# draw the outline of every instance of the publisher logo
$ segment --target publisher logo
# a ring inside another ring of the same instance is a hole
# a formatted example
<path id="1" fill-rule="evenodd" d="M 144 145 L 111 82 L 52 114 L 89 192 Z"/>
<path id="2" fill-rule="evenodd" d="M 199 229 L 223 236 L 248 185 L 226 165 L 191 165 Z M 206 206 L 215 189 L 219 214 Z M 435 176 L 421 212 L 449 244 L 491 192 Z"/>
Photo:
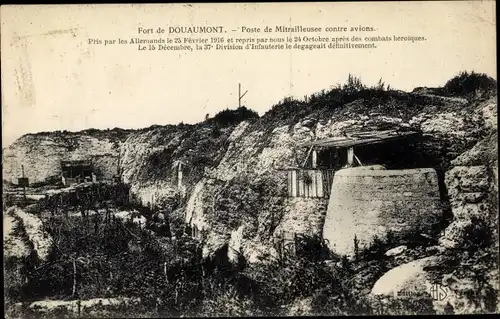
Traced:
<path id="1" fill-rule="evenodd" d="M 430 289 L 430 293 L 433 300 L 440 301 L 444 300 L 447 296 L 448 292 L 446 287 L 445 287 L 440 284 L 436 283 L 432 285 Z"/>

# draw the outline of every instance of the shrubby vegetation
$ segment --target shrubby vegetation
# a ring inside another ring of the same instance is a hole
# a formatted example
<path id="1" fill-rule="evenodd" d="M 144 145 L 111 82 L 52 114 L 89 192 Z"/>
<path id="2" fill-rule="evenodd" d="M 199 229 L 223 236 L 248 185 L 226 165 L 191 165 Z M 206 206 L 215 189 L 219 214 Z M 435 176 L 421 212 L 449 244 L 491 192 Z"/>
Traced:
<path id="1" fill-rule="evenodd" d="M 293 122 L 315 114 L 319 116 L 323 116 L 332 112 L 342 112 L 348 105 L 356 101 L 356 105 L 351 105 L 350 111 L 362 114 L 370 110 L 383 111 L 389 114 L 394 113 L 397 117 L 401 116 L 401 109 L 405 109 L 404 116 L 410 118 L 425 106 L 429 104 L 441 105 L 445 103 L 427 96 L 412 94 L 393 89 L 381 79 L 375 85 L 371 86 L 364 84 L 360 78 L 350 73 L 345 83 L 332 86 L 327 90 L 322 90 L 305 97 L 301 100 L 290 97 L 287 97 L 273 106 L 262 119 L 277 122 Z"/>
<path id="2" fill-rule="evenodd" d="M 242 106 L 234 110 L 226 109 L 218 113 L 212 118 L 208 118 L 206 122 L 214 122 L 221 126 L 235 125 L 243 121 L 256 119 L 259 118 L 258 113 L 244 106 Z"/>
<path id="3" fill-rule="evenodd" d="M 354 279 L 359 268 L 366 267 L 366 261 L 357 261 L 333 254 L 320 236 L 296 236 L 294 241 L 286 246 L 284 241 L 278 241 L 274 244 L 278 254 L 271 263 L 257 264 L 248 264 L 240 254 L 237 264 L 230 263 L 227 257 L 227 245 L 218 251 L 213 258 L 203 261 L 200 243 L 185 234 L 174 240 L 162 239 L 130 222 L 97 215 L 90 217 L 58 215 L 45 221 L 46 230 L 53 236 L 55 244 L 47 262 L 42 264 L 38 261 L 25 262 L 27 281 L 19 284 L 18 291 L 10 290 L 11 302 L 49 298 L 54 299 L 82 299 L 114 297 L 140 298 L 140 303 L 116 308 L 113 316 L 129 313 L 147 313 L 153 316 L 246 316 L 265 315 L 280 316 L 289 315 L 292 305 L 302 300 L 310 299 L 310 307 L 305 314 L 336 314 L 341 315 L 377 313 L 382 312 L 360 290 Z M 107 312 L 96 307 L 91 316 L 101 316 Z M 39 313 L 25 309 L 25 314 L 39 315 Z M 408 309 L 401 305 L 401 314 Z M 364 251 L 362 256 L 372 256 Z"/>
<path id="4" fill-rule="evenodd" d="M 323 90 L 304 97 L 302 100 L 290 97 L 286 97 L 271 108 L 263 118 L 278 122 L 288 121 L 292 122 L 317 113 L 321 116 L 325 112 L 343 111 L 352 102 L 359 101 L 358 105 L 351 108 L 351 112 L 363 113 L 369 110 L 383 111 L 399 117 L 403 116 L 408 119 L 428 105 L 444 106 L 447 102 L 443 99 L 437 98 L 433 95 L 452 97 L 463 97 L 469 99 L 481 97 L 486 98 L 496 93 L 496 80 L 485 74 L 464 71 L 447 82 L 443 87 L 430 89 L 431 95 L 409 93 L 393 89 L 381 79 L 374 86 L 368 86 L 362 82 L 360 77 L 350 74 L 344 84 L 336 84 L 327 90 Z M 401 110 L 405 111 L 401 115 Z"/>
<path id="5" fill-rule="evenodd" d="M 471 98 L 480 96 L 491 93 L 492 91 L 496 91 L 497 84 L 496 80 L 486 74 L 480 73 L 463 71 L 448 81 L 447 82 L 442 89 L 445 94 L 452 96 L 458 96 L 467 98 Z"/>
<path id="6" fill-rule="evenodd" d="M 84 130 L 75 132 L 66 130 L 52 131 L 46 131 L 35 133 L 29 133 L 24 136 L 48 136 L 57 138 L 62 139 L 73 139 L 85 135 L 91 136 L 100 139 L 109 138 L 107 139 L 114 140 L 124 142 L 129 135 L 135 131 L 131 129 L 114 128 L 112 129 L 98 129 L 92 128 Z"/>
<path id="7" fill-rule="evenodd" d="M 495 234 L 498 230 L 495 223 L 482 217 L 478 217 L 472 216 L 471 223 L 464 231 L 463 244 L 449 252 L 450 255 L 459 257 L 458 265 L 451 271 L 452 278 L 459 280 L 463 279 L 472 284 L 461 287 L 457 293 L 463 294 L 471 302 L 485 313 L 494 313 L 497 307 L 498 293 L 491 285 L 491 279 L 492 271 L 498 270 L 499 251 L 495 244 Z"/>
<path id="8" fill-rule="evenodd" d="M 254 112 L 245 108 L 245 110 L 222 111 L 220 115 L 201 123 L 184 128 L 174 127 L 176 129 L 168 128 L 158 128 L 158 132 L 153 135 L 159 140 L 152 145 L 162 145 L 163 148 L 154 152 L 147 156 L 146 162 L 139 174 L 138 179 L 143 180 L 153 181 L 160 180 L 169 182 L 173 185 L 176 185 L 177 171 L 177 163 L 174 163 L 174 159 L 182 159 L 183 171 L 183 180 L 185 185 L 194 185 L 203 176 L 205 167 L 213 167 L 217 166 L 229 144 L 227 140 L 232 131 L 234 125 L 248 118 L 247 112 Z M 179 141 L 172 144 L 172 140 Z"/>

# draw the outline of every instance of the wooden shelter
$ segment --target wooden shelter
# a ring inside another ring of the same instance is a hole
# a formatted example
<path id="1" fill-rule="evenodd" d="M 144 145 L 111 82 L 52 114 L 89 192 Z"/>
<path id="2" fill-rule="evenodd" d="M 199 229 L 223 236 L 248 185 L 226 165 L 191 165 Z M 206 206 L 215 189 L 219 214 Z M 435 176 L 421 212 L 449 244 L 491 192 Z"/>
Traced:
<path id="1" fill-rule="evenodd" d="M 79 182 L 83 182 L 87 180 L 89 181 L 93 181 L 95 180 L 92 160 L 62 160 L 61 165 L 63 184 L 71 184 Z"/>
<path id="2" fill-rule="evenodd" d="M 370 131 L 351 133 L 346 133 L 345 136 L 322 139 L 300 144 L 297 147 L 307 147 L 308 151 L 305 160 L 300 167 L 288 169 L 288 193 L 291 197 L 329 198 L 334 172 L 342 168 L 376 164 L 384 164 L 399 161 L 399 165 L 404 167 L 405 156 L 401 156 L 405 148 L 401 146 L 401 142 L 419 136 L 420 132 L 410 131 L 387 130 L 383 131 Z M 376 146 L 375 150 L 372 146 Z"/>
<path id="3" fill-rule="evenodd" d="M 363 165 L 355 153 L 355 147 L 359 147 L 367 145 L 373 145 L 401 140 L 420 135 L 420 132 L 408 131 L 387 130 L 385 131 L 372 131 L 347 134 L 342 137 L 337 137 L 313 141 L 301 144 L 300 147 L 310 147 L 305 163 L 308 161 L 311 153 L 311 164 L 312 168 L 317 168 L 318 151 L 329 149 L 344 149 L 346 152 L 346 161 L 345 165 L 349 167 L 355 165 L 355 160 L 358 165 Z"/>

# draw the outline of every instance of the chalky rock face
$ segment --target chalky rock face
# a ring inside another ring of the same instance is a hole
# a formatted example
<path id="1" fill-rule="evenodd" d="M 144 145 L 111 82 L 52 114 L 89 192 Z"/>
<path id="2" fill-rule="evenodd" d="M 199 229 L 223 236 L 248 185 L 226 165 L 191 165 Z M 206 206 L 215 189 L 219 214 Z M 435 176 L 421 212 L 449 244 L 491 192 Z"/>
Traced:
<path id="1" fill-rule="evenodd" d="M 110 179 L 118 174 L 119 160 L 119 146 L 121 142 L 110 137 L 95 137 L 81 133 L 66 134 L 60 133 L 44 134 L 28 134 L 20 138 L 9 147 L 3 150 L 3 180 L 16 184 L 18 178 L 22 176 L 22 168 L 24 167 L 25 176 L 29 178 L 30 184 L 46 181 L 49 177 L 60 176 L 62 173 L 60 160 L 92 160 L 94 168 L 100 179 Z"/>
<path id="2" fill-rule="evenodd" d="M 431 231 L 432 225 L 438 222 L 442 212 L 441 208 L 437 172 L 433 169 L 379 170 L 372 170 L 361 167 L 343 169 L 336 172 L 334 178 L 325 222 L 323 230 L 323 235 L 332 250 L 337 253 L 350 256 L 354 255 L 354 236 L 358 239 L 360 248 L 368 246 L 372 241 L 375 235 L 383 239 L 390 230 L 396 235 L 403 235 L 412 232 L 427 233 Z"/>
<path id="3" fill-rule="evenodd" d="M 445 181 L 450 199 L 450 203 L 454 218 L 452 223 L 445 229 L 442 237 L 438 239 L 440 245 L 447 248 L 456 248 L 465 244 L 467 232 L 473 225 L 473 217 L 481 219 L 487 217 L 493 209 L 490 204 L 489 196 L 492 186 L 488 178 L 488 168 L 484 165 L 478 165 L 476 166 L 457 166 L 446 172 Z"/>

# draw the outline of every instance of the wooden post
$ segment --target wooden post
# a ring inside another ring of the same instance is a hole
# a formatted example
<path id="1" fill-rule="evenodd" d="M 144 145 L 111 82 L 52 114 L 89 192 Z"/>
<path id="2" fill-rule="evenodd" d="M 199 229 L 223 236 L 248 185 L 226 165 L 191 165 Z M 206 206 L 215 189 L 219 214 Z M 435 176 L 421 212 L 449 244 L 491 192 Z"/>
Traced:
<path id="1" fill-rule="evenodd" d="M 291 171 L 287 171 L 287 184 L 288 196 L 291 197 Z"/>
<path id="2" fill-rule="evenodd" d="M 238 87 L 238 106 L 240 109 L 241 105 L 241 100 L 248 91 L 248 89 L 245 93 L 244 92 L 242 96 L 241 91 L 241 85 L 239 82 Z"/>
<path id="3" fill-rule="evenodd" d="M 354 161 L 354 147 L 352 146 L 348 148 L 347 153 L 347 162 L 348 166 L 352 166 Z"/>
<path id="4" fill-rule="evenodd" d="M 317 153 L 316 149 L 313 149 L 312 154 L 312 168 L 317 168 Z"/>
<path id="5" fill-rule="evenodd" d="M 22 170 L 23 186 L 23 192 L 24 204 L 26 207 L 27 203 L 26 189 L 25 176 L 24 169 L 24 165 L 22 165 Z"/>
<path id="6" fill-rule="evenodd" d="M 296 197 L 300 197 L 300 187 L 299 189 L 300 185 L 299 181 L 300 179 L 300 170 L 296 170 L 295 172 L 296 172 L 295 178 L 296 186 Z"/>
<path id="7" fill-rule="evenodd" d="M 360 166 L 364 166 L 363 165 L 362 163 L 356 155 L 354 155 L 354 159 L 357 161 Z"/>

